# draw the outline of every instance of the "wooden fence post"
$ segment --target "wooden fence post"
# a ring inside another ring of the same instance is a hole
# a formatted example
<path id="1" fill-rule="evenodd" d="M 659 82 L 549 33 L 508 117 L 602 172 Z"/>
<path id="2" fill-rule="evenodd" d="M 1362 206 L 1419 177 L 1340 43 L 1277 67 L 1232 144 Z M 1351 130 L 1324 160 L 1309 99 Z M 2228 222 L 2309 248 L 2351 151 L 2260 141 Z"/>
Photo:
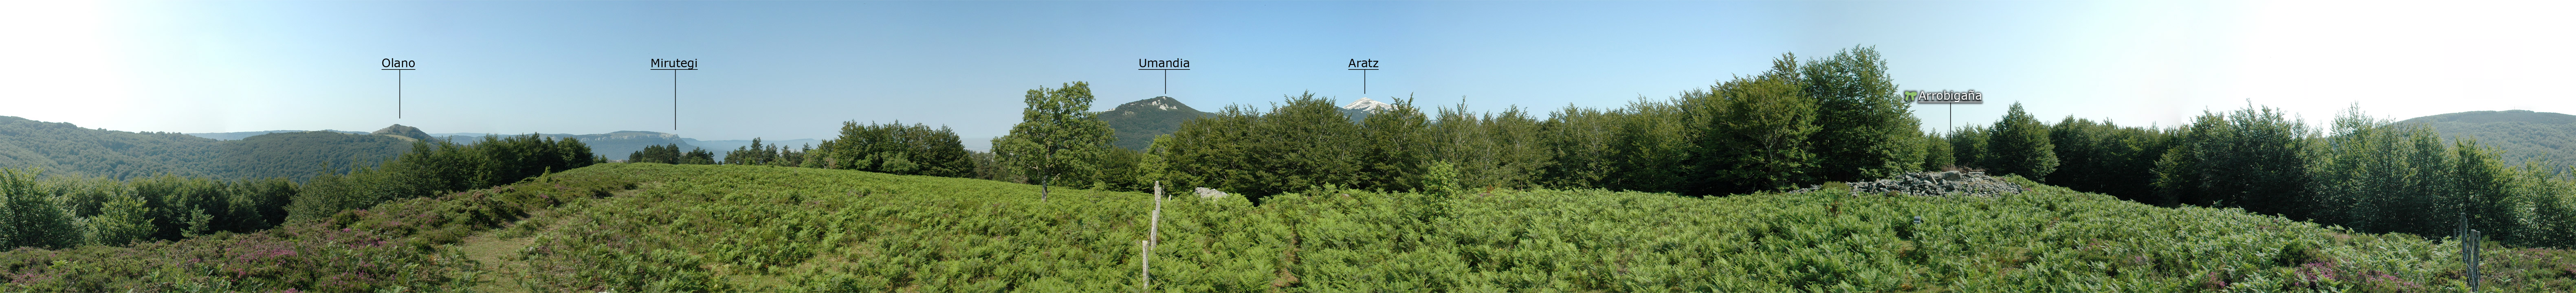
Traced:
<path id="1" fill-rule="evenodd" d="M 1159 241 L 1159 217 L 1163 199 L 1163 189 L 1160 181 L 1156 181 L 1153 192 L 1154 208 L 1150 214 L 1148 239 L 1140 241 L 1140 280 L 1142 292 L 1151 292 L 1150 281 L 1150 262 L 1151 252 Z"/>

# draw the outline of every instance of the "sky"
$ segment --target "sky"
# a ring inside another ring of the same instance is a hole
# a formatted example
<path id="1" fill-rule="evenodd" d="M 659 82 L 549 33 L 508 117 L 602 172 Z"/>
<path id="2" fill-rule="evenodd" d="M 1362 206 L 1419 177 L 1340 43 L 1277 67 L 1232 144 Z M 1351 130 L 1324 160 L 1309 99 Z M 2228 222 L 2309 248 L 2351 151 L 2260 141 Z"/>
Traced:
<path id="1" fill-rule="evenodd" d="M 1904 89 L 1981 91 L 1985 104 L 1916 104 L 1925 130 L 1992 122 L 2015 102 L 2048 123 L 2071 116 L 2135 125 L 2175 126 L 2204 111 L 2226 111 L 2254 105 L 2281 108 L 2319 125 L 2354 104 L 2373 117 L 2396 119 L 2477 110 L 2576 111 L 2559 84 L 2576 79 L 2572 5 L 2558 2 L 1972 1 L 1689 2 L 1373 1 L 569 2 L 115 2 L 21 1 L 0 4 L 12 17 L 0 19 L 0 54 L 13 69 L 0 72 L 0 115 L 113 130 L 187 133 L 327 129 L 368 131 L 399 123 L 434 133 L 602 133 L 626 130 L 666 132 L 703 140 L 832 138 L 843 121 L 944 124 L 970 140 L 1007 134 L 1028 90 L 1087 81 L 1101 111 L 1129 101 L 1168 95 L 1207 112 L 1231 105 L 1266 107 L 1288 95 L 1311 93 L 1345 103 L 1360 98 L 1412 98 L 1417 105 L 1496 111 L 1518 106 L 1541 114 L 1565 107 L 1614 108 L 1758 73 L 1785 52 L 1809 59 L 1864 45 L 1882 53 L 1896 82 Z M 1136 71 L 1136 59 L 1189 60 L 1190 71 Z M 649 59 L 698 59 L 701 71 L 649 70 Z M 1365 77 L 1344 67 L 1350 59 L 1378 60 L 1382 67 Z M 386 58 L 417 61 L 417 71 L 378 71 Z"/>

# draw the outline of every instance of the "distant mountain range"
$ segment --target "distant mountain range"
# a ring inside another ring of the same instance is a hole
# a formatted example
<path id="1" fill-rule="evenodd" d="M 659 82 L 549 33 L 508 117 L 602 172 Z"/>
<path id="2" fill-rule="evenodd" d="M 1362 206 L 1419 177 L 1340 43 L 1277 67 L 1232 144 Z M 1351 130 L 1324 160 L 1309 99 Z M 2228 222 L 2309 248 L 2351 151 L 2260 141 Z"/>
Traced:
<path id="1" fill-rule="evenodd" d="M 1168 96 L 1156 97 L 1122 104 L 1111 110 L 1100 112 L 1095 116 L 1114 131 L 1114 146 L 1138 150 L 1142 150 L 1150 146 L 1154 137 L 1176 132 L 1183 122 L 1193 119 L 1211 116 L 1211 113 L 1199 111 Z"/>
<path id="2" fill-rule="evenodd" d="M 675 134 L 646 131 L 619 131 L 604 134 L 538 134 L 546 137 L 558 139 L 575 138 L 592 147 L 594 154 L 606 156 L 613 160 L 622 160 L 627 155 L 640 150 L 646 146 L 677 145 L 682 151 L 701 148 L 716 154 L 719 161 L 730 151 L 750 145 L 751 140 L 700 140 L 682 137 Z M 488 135 L 506 136 L 519 134 L 459 133 L 425 133 L 416 128 L 397 124 L 372 134 L 423 139 L 441 139 L 463 144 L 473 144 Z M 216 133 L 189 133 L 186 135 L 221 140 L 236 140 L 274 133 L 305 132 L 289 130 Z M 819 144 L 820 139 L 793 139 L 789 140 L 763 140 L 762 143 L 796 147 Z M 326 130 L 332 132 L 364 135 L 372 133 L 366 132 Z"/>
<path id="3" fill-rule="evenodd" d="M 1113 146 L 1141 150 L 1150 146 L 1154 137 L 1175 132 L 1186 121 L 1215 115 L 1197 110 L 1167 95 L 1120 104 L 1114 109 L 1097 113 L 1097 117 L 1115 131 Z M 1373 112 L 1393 109 L 1395 105 L 1363 97 L 1342 107 L 1342 112 L 1355 123 L 1361 121 Z M 974 149 L 970 142 L 969 149 Z"/>
<path id="4" fill-rule="evenodd" d="M 2483 146 L 2494 147 L 2505 151 L 2501 156 L 2506 162 L 2516 164 L 2527 161 L 2540 160 L 2562 166 L 2576 163 L 2576 115 L 2522 110 L 2502 111 L 2474 111 L 2434 115 L 2403 120 L 2395 123 L 2428 126 L 2449 141 L 2464 137 L 2474 138 Z"/>

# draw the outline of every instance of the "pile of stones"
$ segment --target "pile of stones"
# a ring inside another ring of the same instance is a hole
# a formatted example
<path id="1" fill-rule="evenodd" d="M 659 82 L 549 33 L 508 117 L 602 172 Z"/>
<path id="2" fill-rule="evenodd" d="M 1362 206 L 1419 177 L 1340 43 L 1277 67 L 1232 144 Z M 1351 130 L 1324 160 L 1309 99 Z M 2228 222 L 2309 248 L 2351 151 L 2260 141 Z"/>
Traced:
<path id="1" fill-rule="evenodd" d="M 1894 192 L 1918 196 L 1947 196 L 1951 195 L 1989 197 L 1996 197 L 2005 194 L 2018 194 L 2026 189 L 2004 180 L 1981 174 L 1964 173 L 1955 171 L 1925 172 L 1902 174 L 1893 178 L 1867 182 L 1847 183 L 1854 192 L 1875 194 L 1879 193 Z M 1818 185 L 1792 191 L 1794 193 L 1822 190 L 1822 186 Z"/>
<path id="2" fill-rule="evenodd" d="M 1205 199 L 1219 199 L 1229 195 L 1228 193 L 1223 192 L 1213 189 L 1202 187 L 1197 187 L 1193 192 L 1199 197 Z"/>

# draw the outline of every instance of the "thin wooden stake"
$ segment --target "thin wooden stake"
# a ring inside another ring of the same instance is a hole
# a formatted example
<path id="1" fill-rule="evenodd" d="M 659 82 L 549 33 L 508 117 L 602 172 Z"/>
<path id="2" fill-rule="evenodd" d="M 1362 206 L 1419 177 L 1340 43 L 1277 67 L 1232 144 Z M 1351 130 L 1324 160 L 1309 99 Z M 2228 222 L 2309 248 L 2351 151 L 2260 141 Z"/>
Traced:
<path id="1" fill-rule="evenodd" d="M 1140 250 L 1140 258 L 1144 261 L 1140 263 L 1140 292 L 1150 292 L 1150 252 L 1151 248 L 1150 241 L 1144 240 L 1140 240 L 1140 247 L 1144 248 Z"/>
<path id="2" fill-rule="evenodd" d="M 1156 208 L 1150 212 L 1148 239 L 1140 241 L 1140 280 L 1142 292 L 1151 292 L 1150 281 L 1150 260 L 1151 252 L 1159 241 L 1159 217 L 1163 199 L 1163 189 L 1160 181 L 1155 182 L 1153 197 Z"/>

